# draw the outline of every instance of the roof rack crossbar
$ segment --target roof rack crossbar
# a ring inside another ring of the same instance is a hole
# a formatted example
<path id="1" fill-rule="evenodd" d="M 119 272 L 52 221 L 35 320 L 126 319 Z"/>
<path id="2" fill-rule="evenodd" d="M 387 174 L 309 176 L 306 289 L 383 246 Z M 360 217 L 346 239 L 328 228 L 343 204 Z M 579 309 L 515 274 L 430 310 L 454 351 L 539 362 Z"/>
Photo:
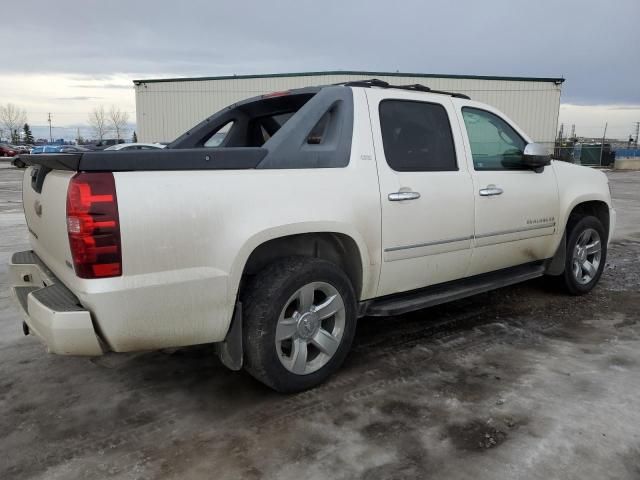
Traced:
<path id="1" fill-rule="evenodd" d="M 350 87 L 360 87 L 369 88 L 374 87 L 400 89 L 424 92 L 447 95 L 452 97 L 466 99 L 470 99 L 470 97 L 464 94 L 460 93 L 437 90 L 434 90 L 427 86 L 421 84 L 403 85 L 392 85 L 387 82 L 374 78 L 374 79 L 343 82 L 334 85 L 342 85 Z"/>

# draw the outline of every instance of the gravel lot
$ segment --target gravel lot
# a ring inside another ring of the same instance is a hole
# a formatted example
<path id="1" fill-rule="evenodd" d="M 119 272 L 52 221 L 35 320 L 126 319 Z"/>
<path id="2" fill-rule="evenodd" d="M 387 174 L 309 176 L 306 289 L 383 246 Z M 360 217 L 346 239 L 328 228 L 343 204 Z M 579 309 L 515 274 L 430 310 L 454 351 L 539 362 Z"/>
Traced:
<path id="1" fill-rule="evenodd" d="M 258 478 L 291 479 L 362 478 L 367 480 L 396 478 L 481 479 L 639 479 L 640 467 L 640 172 L 610 172 L 619 223 L 602 281 L 592 294 L 579 298 L 558 294 L 543 279 L 395 318 L 361 320 L 354 349 L 342 371 L 319 389 L 293 396 L 277 395 L 245 374 L 226 371 L 208 346 L 165 352 L 110 355 L 95 359 L 48 356 L 36 338 L 21 335 L 21 318 L 7 288 L 6 265 L 12 252 L 28 248 L 21 203 L 20 171 L 0 163 L 0 479 L 40 478 L 45 479 Z"/>

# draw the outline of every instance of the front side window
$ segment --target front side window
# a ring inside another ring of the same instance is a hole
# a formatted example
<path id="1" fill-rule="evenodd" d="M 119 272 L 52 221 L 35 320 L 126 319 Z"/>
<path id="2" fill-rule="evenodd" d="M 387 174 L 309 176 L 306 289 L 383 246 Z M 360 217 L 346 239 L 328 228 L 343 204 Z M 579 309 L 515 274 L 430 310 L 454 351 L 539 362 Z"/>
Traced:
<path id="1" fill-rule="evenodd" d="M 524 150 L 526 142 L 506 121 L 494 114 L 480 109 L 465 107 L 462 112 L 469 140 L 475 170 L 517 170 L 528 169 L 522 164 Z"/>
<path id="2" fill-rule="evenodd" d="M 380 103 L 379 111 L 382 137 L 385 155 L 388 164 L 393 170 L 401 172 L 412 171 L 457 171 L 457 165 L 454 144 L 449 119 L 445 108 L 441 105 L 432 103 L 401 100 L 385 100 Z"/>

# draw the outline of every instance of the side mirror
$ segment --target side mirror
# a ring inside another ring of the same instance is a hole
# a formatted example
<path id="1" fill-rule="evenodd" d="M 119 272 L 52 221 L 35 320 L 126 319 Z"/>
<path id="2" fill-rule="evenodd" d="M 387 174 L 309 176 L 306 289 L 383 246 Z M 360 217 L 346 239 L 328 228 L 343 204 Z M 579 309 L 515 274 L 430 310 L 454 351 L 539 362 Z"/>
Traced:
<path id="1" fill-rule="evenodd" d="M 522 159 L 524 165 L 531 168 L 537 172 L 541 172 L 544 168 L 546 166 L 550 165 L 551 160 L 551 156 L 546 146 L 540 143 L 530 143 L 525 147 Z"/>

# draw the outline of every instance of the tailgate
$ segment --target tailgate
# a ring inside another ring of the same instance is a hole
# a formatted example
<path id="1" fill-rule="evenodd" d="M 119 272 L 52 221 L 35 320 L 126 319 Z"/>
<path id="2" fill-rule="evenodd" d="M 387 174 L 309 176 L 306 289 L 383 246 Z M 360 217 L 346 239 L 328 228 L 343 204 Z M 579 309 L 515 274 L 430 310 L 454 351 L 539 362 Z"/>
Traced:
<path id="1" fill-rule="evenodd" d="M 70 180 L 76 172 L 69 170 L 54 170 L 39 164 L 35 164 L 26 169 L 23 181 L 23 205 L 32 248 L 44 263 L 66 284 L 75 276 L 72 263 L 66 224 L 66 206 L 67 190 Z"/>

